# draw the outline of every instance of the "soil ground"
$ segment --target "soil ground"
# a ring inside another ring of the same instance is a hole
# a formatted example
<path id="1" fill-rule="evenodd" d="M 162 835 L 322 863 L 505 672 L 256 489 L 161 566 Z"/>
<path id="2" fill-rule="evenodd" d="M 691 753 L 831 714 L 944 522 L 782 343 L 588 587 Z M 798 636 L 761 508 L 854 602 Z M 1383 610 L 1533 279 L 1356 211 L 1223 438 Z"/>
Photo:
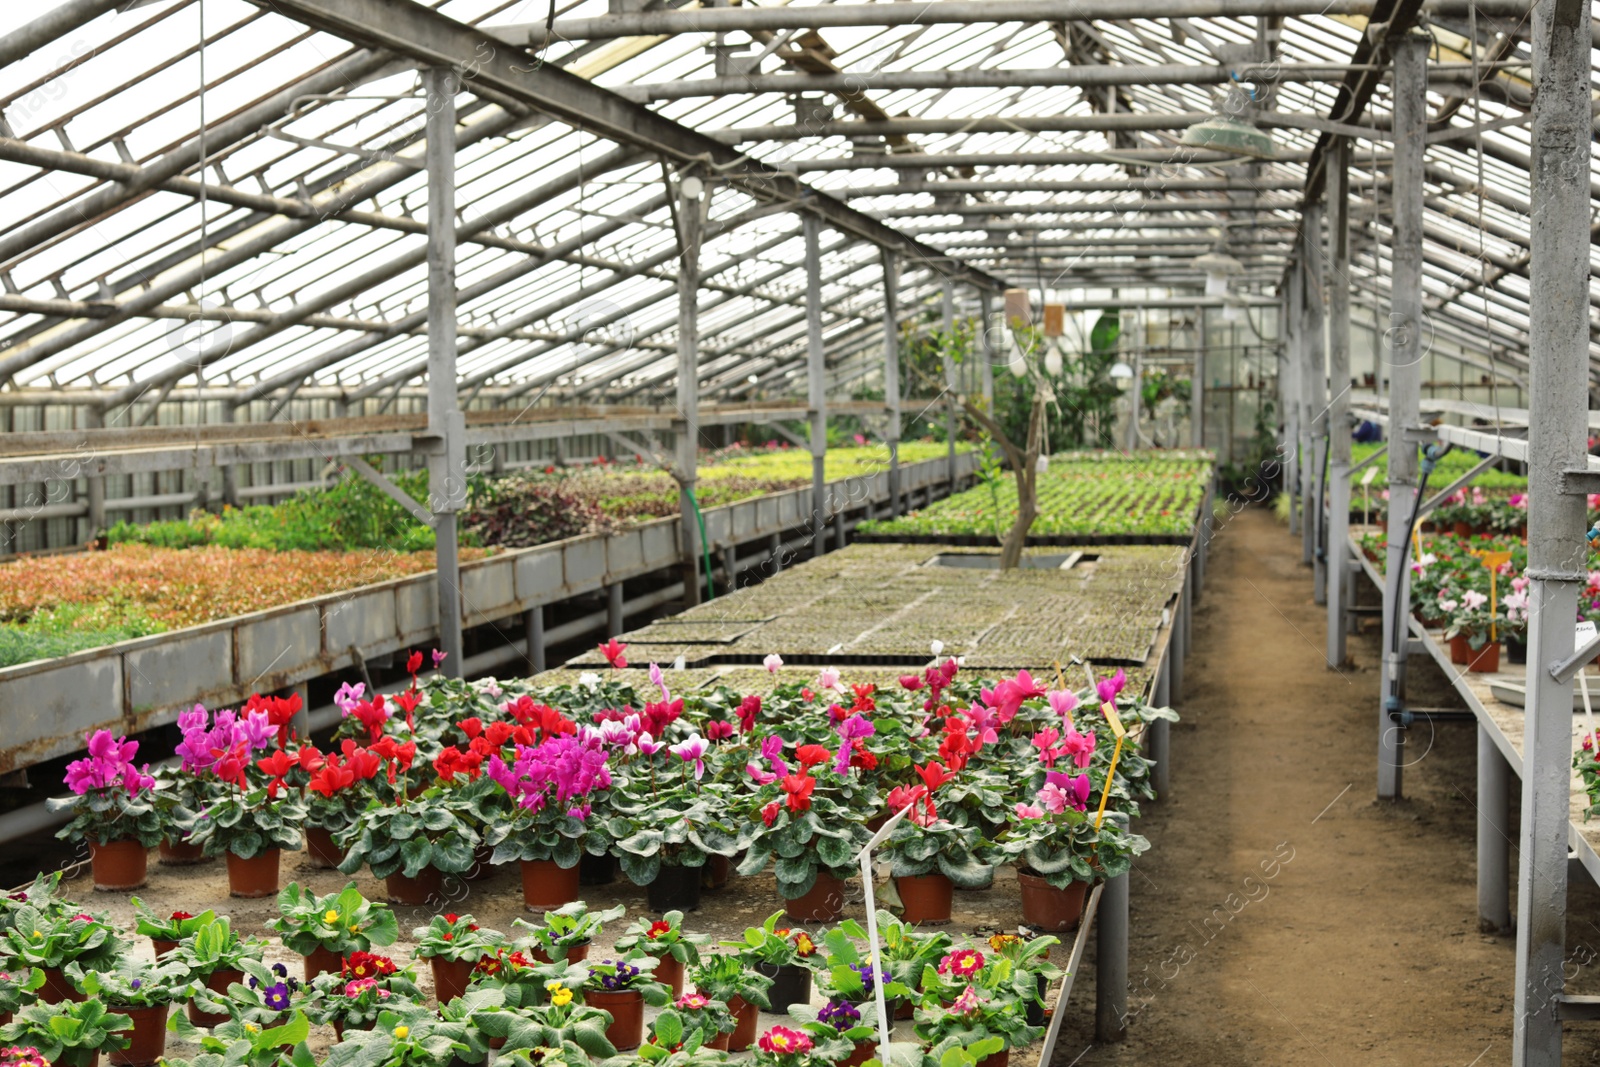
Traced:
<path id="1" fill-rule="evenodd" d="M 1125 1043 L 1099 1046 L 1093 1038 L 1093 966 L 1083 967 L 1054 1067 L 1138 1064 L 1189 1065 L 1459 1065 L 1509 1063 L 1513 1016 L 1514 934 L 1479 934 L 1475 890 L 1475 731 L 1469 722 L 1415 728 L 1402 802 L 1375 799 L 1379 637 L 1373 632 L 1349 639 L 1352 664 L 1335 673 L 1324 666 L 1325 608 L 1313 604 L 1310 568 L 1301 563 L 1301 542 L 1263 510 L 1247 510 L 1226 522 L 1211 546 L 1204 593 L 1194 612 L 1194 639 L 1172 742 L 1172 798 L 1149 807 L 1140 829 L 1154 844 L 1136 866 L 1131 887 L 1130 1022 Z M 1586 879 L 1571 888 L 1568 945 L 1600 946 L 1600 893 Z M 1415 706 L 1460 706 L 1443 676 L 1426 656 L 1410 658 L 1408 700 Z M 1568 1063 L 1600 1063 L 1600 1026 L 1578 1023 L 1567 1027 L 1564 1050 Z M 1591 992 L 1600 984 L 1592 973 L 1581 973 L 1568 991 Z"/>

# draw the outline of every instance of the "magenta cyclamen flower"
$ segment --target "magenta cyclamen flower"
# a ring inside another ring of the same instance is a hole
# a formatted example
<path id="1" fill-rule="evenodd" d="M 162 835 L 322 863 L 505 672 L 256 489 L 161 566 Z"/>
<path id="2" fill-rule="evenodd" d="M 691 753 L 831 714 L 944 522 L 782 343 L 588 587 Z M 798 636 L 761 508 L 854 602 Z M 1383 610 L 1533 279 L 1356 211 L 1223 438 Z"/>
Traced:
<path id="1" fill-rule="evenodd" d="M 669 750 L 685 762 L 694 764 L 696 781 L 702 780 L 705 770 L 704 757 L 708 744 L 704 738 L 698 735 L 693 735 L 687 739 L 671 746 Z"/>
<path id="2" fill-rule="evenodd" d="M 1127 679 L 1124 671 L 1120 669 L 1109 679 L 1102 679 L 1096 683 L 1097 694 L 1101 703 L 1114 702 L 1125 686 Z"/>
<path id="3" fill-rule="evenodd" d="M 550 804 L 571 815 L 582 810 L 587 797 L 596 789 L 608 788 L 611 783 L 606 751 L 598 738 L 564 735 L 549 739 L 536 746 L 517 745 L 515 761 L 508 766 L 499 756 L 491 757 L 488 773 L 522 808 L 537 813 Z"/>
<path id="4" fill-rule="evenodd" d="M 138 742 L 115 738 L 108 730 L 99 730 L 89 735 L 87 741 L 88 757 L 69 764 L 65 778 L 66 784 L 77 795 L 118 786 L 125 788 L 130 796 L 154 785 L 154 778 L 135 767 L 132 761 L 139 747 Z"/>

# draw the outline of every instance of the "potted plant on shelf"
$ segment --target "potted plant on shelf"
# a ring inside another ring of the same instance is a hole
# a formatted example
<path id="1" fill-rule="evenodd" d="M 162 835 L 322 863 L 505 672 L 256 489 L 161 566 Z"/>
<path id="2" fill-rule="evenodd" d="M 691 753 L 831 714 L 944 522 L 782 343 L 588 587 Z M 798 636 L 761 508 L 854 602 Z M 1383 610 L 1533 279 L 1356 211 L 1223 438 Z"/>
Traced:
<path id="1" fill-rule="evenodd" d="M 85 998 L 65 969 L 76 963 L 80 972 L 112 968 L 128 948 L 111 925 L 91 913 L 70 911 L 70 902 L 47 900 L 44 908 L 24 904 L 11 914 L 12 925 L 0 947 L 9 958 L 8 967 L 38 967 L 46 976 L 37 998 L 46 1004 Z"/>
<path id="2" fill-rule="evenodd" d="M 708 954 L 702 957 L 701 963 L 690 970 L 689 979 L 699 993 L 726 1004 L 737 1022 L 727 1048 L 733 1052 L 743 1051 L 754 1042 L 761 1009 L 771 1009 L 768 991 L 773 983 L 772 977 L 747 967 L 739 956 L 728 954 Z"/>
<path id="3" fill-rule="evenodd" d="M 917 1010 L 915 1029 L 917 1035 L 928 1047 L 928 1054 L 936 1063 L 950 1049 L 963 1049 L 982 1067 L 1006 1067 L 1011 1050 L 1024 1048 L 1042 1034 L 1042 1028 L 1026 1022 L 1024 1004 L 1020 1000 L 980 990 L 979 985 L 973 984 L 965 987 L 948 1006 L 925 1006 Z"/>
<path id="4" fill-rule="evenodd" d="M 330 1050 L 326 1063 L 328 1067 L 447 1067 L 483 1063 L 487 1055 L 487 1047 L 475 1028 L 473 1017 L 458 1015 L 439 1016 L 416 1005 L 400 1004 L 386 1007 L 378 1013 L 372 1027 L 346 1030 L 341 1042 Z"/>
<path id="5" fill-rule="evenodd" d="M 412 798 L 402 791 L 392 799 L 374 799 L 357 816 L 354 824 L 336 841 L 348 851 L 338 869 L 354 875 L 365 863 L 376 876 L 384 878 L 391 903 L 419 905 L 442 897 L 442 875 L 464 873 L 472 867 L 479 837 L 474 825 L 480 818 L 474 809 L 483 796 L 483 791 L 445 790 L 433 787 Z"/>
<path id="6" fill-rule="evenodd" d="M 809 1006 L 799 1007 L 793 1014 L 801 1020 L 800 1029 L 811 1038 L 821 1059 L 838 1067 L 859 1067 L 878 1053 L 877 1005 L 873 1002 L 858 1003 L 841 999 L 830 999 L 822 1008 L 816 1009 Z"/>
<path id="7" fill-rule="evenodd" d="M 785 899 L 791 921 L 836 922 L 842 913 L 844 880 L 855 873 L 855 855 L 870 837 L 859 811 L 874 805 L 872 790 L 836 768 L 835 754 L 820 744 L 799 745 L 794 753 L 798 766 L 791 768 L 782 757 L 782 739 L 773 734 L 762 743 L 762 755 L 767 767 L 753 761 L 748 770 L 758 783 L 755 803 L 750 811 L 752 831 L 745 858 L 738 867 L 740 875 L 754 876 L 772 862 L 780 896 Z"/>
<path id="8" fill-rule="evenodd" d="M 126 1014 L 108 1012 L 99 998 L 91 998 L 83 1001 L 39 1002 L 22 1009 L 14 1021 L 0 1028 L 0 1045 L 15 1047 L 33 1047 L 46 1063 L 58 1067 L 96 1067 L 101 1053 L 127 1048 L 130 1040 L 125 1034 L 133 1022 Z"/>
<path id="9" fill-rule="evenodd" d="M 1504 604 L 1496 605 L 1494 611 L 1490 610 L 1491 599 L 1488 594 L 1470 588 L 1462 590 L 1459 601 L 1450 615 L 1446 638 L 1463 645 L 1467 670 L 1476 673 L 1493 673 L 1499 670 L 1499 647 L 1495 626 L 1502 621 L 1499 616 Z"/>
<path id="10" fill-rule="evenodd" d="M 137 934 L 150 938 L 156 960 L 160 960 L 175 949 L 180 942 L 194 935 L 198 930 L 212 922 L 216 917 L 214 911 L 208 910 L 196 916 L 184 911 L 174 911 L 164 918 L 148 910 L 136 896 L 129 900 L 135 910 Z"/>
<path id="11" fill-rule="evenodd" d="M 896 1018 L 910 1018 L 912 1009 L 919 1002 L 924 972 L 931 966 L 935 968 L 953 943 L 948 933 L 936 930 L 930 931 L 902 921 L 887 911 L 879 910 L 877 916 L 881 948 L 882 967 L 889 977 L 886 994 L 897 1001 Z M 853 945 L 853 940 L 866 940 L 865 931 L 848 919 L 837 931 L 829 931 L 824 943 L 828 944 L 831 988 L 865 1000 L 870 991 L 865 960 Z M 857 991 L 851 978 L 841 972 L 841 968 L 854 969 L 861 988 Z"/>
<path id="12" fill-rule="evenodd" d="M 698 1034 L 701 1045 L 709 1049 L 726 1051 L 737 1022 L 725 1002 L 707 996 L 699 991 L 680 994 L 673 1002 L 673 1007 L 658 1016 L 654 1030 L 658 1045 L 663 1045 L 670 1051 L 673 1046 L 686 1043 L 692 1035 Z M 667 1041 L 661 1031 L 662 1021 L 670 1016 L 677 1021 L 681 1035 L 676 1041 Z"/>
<path id="13" fill-rule="evenodd" d="M 158 862 L 164 866 L 190 866 L 211 862 L 202 847 L 190 840 L 196 814 L 201 806 L 203 782 L 180 766 L 159 763 L 150 772 L 157 782 L 156 796 L 162 801 L 156 807 L 162 822 L 163 836 L 158 846 Z"/>
<path id="14" fill-rule="evenodd" d="M 616 1055 L 617 1050 L 606 1035 L 612 1020 L 607 1013 L 582 1001 L 571 985 L 561 978 L 550 978 L 539 985 L 539 998 L 508 996 L 504 1009 L 487 1011 L 476 1016 L 475 1024 L 488 1039 L 490 1047 L 502 1050 L 504 1054 L 542 1048 L 566 1050 L 574 1056 L 573 1064 L 583 1064 L 587 1057 L 603 1059 Z M 581 966 L 570 980 L 580 985 L 585 970 Z M 510 994 L 517 987 L 507 986 L 504 991 Z"/>
<path id="15" fill-rule="evenodd" d="M 686 933 L 683 929 L 683 912 L 674 910 L 664 913 L 660 919 L 641 918 L 633 923 L 615 943 L 616 951 L 627 953 L 639 951 L 657 958 L 656 978 L 668 986 L 674 997 L 682 995 L 685 967 L 699 964 L 699 948 L 710 940 L 707 935 Z"/>
<path id="16" fill-rule="evenodd" d="M 757 1041 L 753 1062 L 761 1067 L 828 1067 L 843 1058 L 837 1047 L 845 1042 L 841 1039 L 830 1039 L 829 1044 L 836 1046 L 831 1049 L 821 1048 L 809 1033 L 786 1026 L 774 1026 L 762 1033 Z"/>
<path id="17" fill-rule="evenodd" d="M 323 974 L 308 983 L 304 1009 L 312 1022 L 332 1026 L 340 1038 L 346 1030 L 371 1029 L 382 1011 L 397 1010 L 407 1004 L 424 1004 L 425 999 L 417 988 L 410 968 L 400 969 L 391 958 L 364 952 L 350 954 L 339 972 Z"/>
<path id="18" fill-rule="evenodd" d="M 90 999 L 96 999 L 114 1013 L 125 1015 L 131 1020 L 131 1027 L 125 1032 L 130 1042 L 126 1047 L 111 1051 L 111 1063 L 130 1067 L 151 1067 L 165 1056 L 169 1006 L 185 994 L 190 978 L 187 968 L 175 961 L 148 963 L 124 957 L 113 969 L 81 971 L 77 976 L 78 983 Z"/>
<path id="19" fill-rule="evenodd" d="M 38 967 L 26 967 L 0 972 L 0 1026 L 11 1022 L 16 1011 L 38 999 L 38 993 L 45 983 L 45 973 Z"/>
<path id="20" fill-rule="evenodd" d="M 208 1030 L 196 1027 L 183 1015 L 174 1016 L 171 1025 L 179 1040 L 200 1047 L 204 1057 L 197 1057 L 196 1063 L 225 1063 L 232 1067 L 272 1067 L 291 1062 L 305 1067 L 314 1062 L 305 1046 L 310 1030 L 309 1020 L 303 1012 L 296 1010 L 283 1017 L 283 1021 L 269 1024 L 236 1019 L 225 1020 Z M 176 1067 L 185 1061 L 169 1061 Z"/>
<path id="21" fill-rule="evenodd" d="M 337 843 L 337 838 L 348 830 L 373 795 L 371 784 L 384 768 L 384 758 L 346 738 L 339 752 L 322 753 L 310 745 L 302 746 L 295 755 L 307 775 L 305 790 L 306 813 L 304 823 L 307 854 L 315 868 L 336 869 L 344 858 L 344 850 Z"/>
<path id="22" fill-rule="evenodd" d="M 953 904 L 953 888 L 984 889 L 993 882 L 993 866 L 978 858 L 987 845 L 982 832 L 968 823 L 968 813 L 958 806 L 951 811 L 953 818 L 941 817 L 933 792 L 951 777 L 940 763 L 932 760 L 916 769 L 923 781 L 915 786 L 898 786 L 889 792 L 888 807 L 891 813 L 906 808 L 908 814 L 893 827 L 879 854 L 890 860 L 904 920 L 911 923 L 949 923 Z"/>
<path id="23" fill-rule="evenodd" d="M 633 1049 L 641 1045 L 643 1034 L 643 1017 L 645 1003 L 660 1007 L 670 1001 L 667 987 L 654 979 L 653 973 L 658 960 L 643 953 L 636 954 L 617 960 L 606 959 L 589 966 L 589 975 L 582 992 L 586 1004 L 608 1012 L 612 1021 L 607 1030 L 607 1038 L 618 1049 Z"/>
<path id="24" fill-rule="evenodd" d="M 115 737 L 107 730 L 97 730 L 87 736 L 87 756 L 68 764 L 65 781 L 75 797 L 50 801 L 51 808 L 69 808 L 74 816 L 56 835 L 59 839 L 88 842 L 95 890 L 126 891 L 145 885 L 148 849 L 157 846 L 165 836 L 165 825 L 156 796 L 156 779 L 133 763 L 140 742 Z"/>
<path id="25" fill-rule="evenodd" d="M 189 1021 L 197 1027 L 214 1027 L 229 1019 L 228 991 L 231 985 L 244 980 L 243 964 L 248 960 L 261 961 L 266 945 L 262 940 L 242 938 L 233 930 L 228 917 L 217 917 L 180 942 L 169 958 L 187 968 L 192 977 L 187 1013 Z"/>
<path id="26" fill-rule="evenodd" d="M 242 959 L 239 964 L 244 980 L 227 986 L 225 1007 L 232 1020 L 260 1027 L 276 1027 L 287 1023 L 304 984 L 289 973 L 288 965 L 282 963 L 266 964 L 260 960 Z"/>
<path id="27" fill-rule="evenodd" d="M 367 901 L 352 882 L 339 892 L 321 898 L 292 882 L 280 892 L 276 901 L 281 916 L 268 922 L 267 927 L 278 933 L 284 945 L 304 958 L 305 980 L 310 981 L 321 974 L 340 969 L 344 957 L 354 952 L 393 944 L 398 935 L 398 924 L 392 911 L 385 904 Z"/>
<path id="28" fill-rule="evenodd" d="M 807 932 L 778 925 L 786 913 L 781 910 L 772 914 L 762 925 L 747 928 L 742 941 L 727 941 L 720 943 L 725 947 L 732 948 L 746 966 L 772 979 L 772 984 L 768 992 L 772 1012 L 787 1015 L 790 1004 L 803 1004 L 809 1002 L 812 984 L 812 962 L 818 951 L 817 945 Z"/>
<path id="29" fill-rule="evenodd" d="M 1087 810 L 1091 791 L 1089 775 L 1068 776 L 1065 772 L 1048 771 L 1046 783 L 1032 803 L 1018 802 L 996 846 L 998 853 L 1017 863 L 1024 922 L 1045 931 L 1069 931 L 1077 926 L 1089 885 L 1098 878 L 1113 878 L 1130 869 L 1132 858 L 1150 847 L 1146 838 L 1123 830 L 1113 820 L 1107 819 L 1097 828 L 1095 814 Z"/>
<path id="30" fill-rule="evenodd" d="M 492 863 L 521 863 L 525 906 L 530 910 L 542 910 L 567 904 L 578 896 L 578 863 L 583 850 L 595 855 L 609 850 L 610 841 L 598 819 L 589 819 L 598 794 L 611 788 L 607 751 L 597 731 L 582 734 L 558 732 L 536 745 L 517 745 L 515 758 L 509 765 L 498 755 L 491 757 L 487 780 L 498 784 L 510 802 L 511 811 L 488 828 L 488 843 L 494 846 Z M 553 730 L 564 729 L 553 722 Z"/>
<path id="31" fill-rule="evenodd" d="M 605 924 L 622 917 L 626 909 L 622 904 L 600 912 L 591 913 L 585 901 L 575 901 L 558 908 L 546 911 L 542 925 L 531 924 L 521 919 L 514 920 L 513 927 L 522 933 L 515 943 L 517 947 L 526 950 L 531 958 L 544 963 L 563 960 L 573 963 L 586 959 L 592 942 L 602 931 Z"/>
<path id="32" fill-rule="evenodd" d="M 481 929 L 471 914 L 448 913 L 433 918 L 428 926 L 416 928 L 412 933 L 416 942 L 415 957 L 428 960 L 432 973 L 436 1000 L 442 1005 L 465 994 L 475 967 L 484 956 L 505 943 L 505 937 L 497 931 Z"/>

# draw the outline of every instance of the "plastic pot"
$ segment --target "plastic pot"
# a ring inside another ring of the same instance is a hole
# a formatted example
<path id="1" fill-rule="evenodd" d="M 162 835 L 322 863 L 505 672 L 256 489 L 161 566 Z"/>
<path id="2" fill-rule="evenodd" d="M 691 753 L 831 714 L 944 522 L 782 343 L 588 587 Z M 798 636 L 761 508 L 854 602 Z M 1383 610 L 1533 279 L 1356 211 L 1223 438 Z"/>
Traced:
<path id="1" fill-rule="evenodd" d="M 151 1067 L 165 1055 L 169 1004 L 160 1004 L 147 1007 L 134 1007 L 114 1006 L 107 1008 L 109 1012 L 127 1014 L 133 1021 L 132 1029 L 120 1031 L 131 1040 L 128 1048 L 110 1051 L 110 1062 L 125 1067 Z"/>
<path id="2" fill-rule="evenodd" d="M 730 858 L 726 856 L 713 855 L 708 858 L 706 866 L 709 872 L 710 888 L 715 889 L 721 889 L 731 878 L 732 866 Z"/>
<path id="3" fill-rule="evenodd" d="M 335 869 L 343 860 L 346 852 L 335 843 L 332 831 L 319 827 L 306 827 L 304 832 L 306 851 L 311 867 L 318 869 Z"/>
<path id="4" fill-rule="evenodd" d="M 1010 1051 L 1010 1048 L 1006 1048 L 979 1061 L 976 1067 L 1008 1067 Z"/>
<path id="5" fill-rule="evenodd" d="M 736 1026 L 729 1039 L 727 1047 L 730 1052 L 739 1052 L 748 1048 L 756 1041 L 760 1011 L 757 1005 L 745 1001 L 742 997 L 735 995 L 726 1002 L 736 1021 Z"/>
<path id="6" fill-rule="evenodd" d="M 844 900 L 844 882 L 825 871 L 819 870 L 813 887 L 800 897 L 786 900 L 786 911 L 789 921 L 796 923 L 834 923 L 841 918 Z"/>
<path id="7" fill-rule="evenodd" d="M 468 960 L 448 960 L 441 957 L 434 957 L 429 960 L 437 1002 L 442 1005 L 464 994 L 467 988 L 475 966 L 473 962 Z"/>
<path id="8" fill-rule="evenodd" d="M 323 973 L 337 973 L 342 969 L 343 957 L 338 953 L 324 947 L 320 946 L 311 953 L 304 956 L 304 977 L 307 984 Z"/>
<path id="9" fill-rule="evenodd" d="M 852 1054 L 841 1061 L 836 1061 L 839 1067 L 858 1067 L 877 1055 L 877 1042 L 870 1039 L 856 1042 Z"/>
<path id="10" fill-rule="evenodd" d="M 1505 651 L 1508 662 L 1512 664 L 1526 664 L 1527 645 L 1525 639 L 1521 639 L 1508 635 L 1505 639 Z"/>
<path id="11" fill-rule="evenodd" d="M 1452 664 L 1463 665 L 1468 664 L 1470 657 L 1470 647 L 1465 636 L 1458 635 L 1449 639 L 1450 656 Z"/>
<path id="12" fill-rule="evenodd" d="M 578 867 L 579 875 L 579 884 L 583 886 L 597 886 L 613 884 L 617 876 L 617 861 L 612 855 L 606 853 L 596 856 L 586 852 L 581 855 Z"/>
<path id="13" fill-rule="evenodd" d="M 243 858 L 230 851 L 226 856 L 231 897 L 258 898 L 275 896 L 278 891 L 280 852 L 279 848 L 269 848 L 252 858 Z"/>
<path id="14" fill-rule="evenodd" d="M 225 995 L 230 984 L 243 981 L 243 972 L 233 969 L 221 969 L 205 977 L 204 982 L 206 987 L 216 993 Z M 197 1027 L 207 1028 L 216 1026 L 229 1020 L 229 1016 L 224 1013 L 209 1013 L 200 1009 L 196 1001 L 191 1000 L 187 1006 L 187 1013 L 190 1021 Z"/>
<path id="15" fill-rule="evenodd" d="M 480 846 L 474 853 L 474 860 L 472 866 L 461 876 L 467 881 L 478 881 L 492 876 L 498 870 L 492 862 L 494 848 L 487 846 Z"/>
<path id="16" fill-rule="evenodd" d="M 163 865 L 172 866 L 190 866 L 208 862 L 212 858 L 205 855 L 202 846 L 183 842 L 176 842 L 165 838 L 159 845 L 158 854 L 158 862 Z"/>
<path id="17" fill-rule="evenodd" d="M 1468 671 L 1472 673 L 1494 673 L 1499 670 L 1500 662 L 1500 647 L 1497 641 L 1486 641 L 1481 648 L 1474 650 L 1468 646 Z"/>
<path id="18" fill-rule="evenodd" d="M 683 994 L 684 970 L 685 965 L 670 955 L 658 956 L 658 965 L 654 972 L 655 979 L 669 987 L 674 1001 Z"/>
<path id="19" fill-rule="evenodd" d="M 788 1015 L 788 1005 L 810 1003 L 812 988 L 812 971 L 799 963 L 778 965 L 757 963 L 754 969 L 774 980 L 768 991 L 772 1013 Z"/>
<path id="20" fill-rule="evenodd" d="M 568 947 L 565 952 L 565 957 L 568 963 L 577 963 L 588 959 L 592 941 L 587 940 Z M 542 946 L 528 948 L 528 957 L 542 963 L 548 964 L 554 962 Z"/>
<path id="21" fill-rule="evenodd" d="M 136 889 L 145 885 L 147 880 L 147 849 L 135 839 L 124 839 L 102 843 L 89 839 L 88 844 L 91 860 L 94 889 L 100 891 L 124 891 Z"/>
<path id="22" fill-rule="evenodd" d="M 648 906 L 652 912 L 661 913 L 672 910 L 689 911 L 698 909 L 701 895 L 701 868 L 662 865 L 658 870 L 657 876 L 646 888 Z"/>
<path id="23" fill-rule="evenodd" d="M 728 1051 L 730 1042 L 732 1036 L 732 1032 L 720 1032 L 717 1036 L 704 1042 L 703 1047 L 709 1049 L 724 1051 Z"/>
<path id="24" fill-rule="evenodd" d="M 608 1040 L 620 1051 L 639 1047 L 643 1037 L 644 1005 L 642 994 L 637 990 L 589 990 L 584 993 L 584 1001 L 589 1006 L 607 1011 L 612 1015 L 612 1022 L 606 1031 Z"/>
<path id="25" fill-rule="evenodd" d="M 577 899 L 579 894 L 579 867 L 562 868 L 554 861 L 521 861 L 521 868 L 524 902 L 527 910 L 542 911 L 558 908 Z"/>
<path id="26" fill-rule="evenodd" d="M 176 949 L 178 942 L 151 938 L 154 956 L 158 962 L 168 954 Z"/>
<path id="27" fill-rule="evenodd" d="M 54 1004 L 66 1001 L 82 1002 L 87 1000 L 87 996 L 76 988 L 72 981 L 66 977 L 60 968 L 41 968 L 45 976 L 45 981 L 38 991 L 38 1000 L 43 1003 Z"/>
<path id="28" fill-rule="evenodd" d="M 1069 931 L 1076 928 L 1081 918 L 1089 882 L 1073 882 L 1063 889 L 1054 888 L 1045 878 L 1019 869 L 1018 879 L 1021 890 L 1022 917 L 1025 923 L 1042 930 L 1053 932 Z"/>
<path id="29" fill-rule="evenodd" d="M 895 884 L 903 904 L 902 920 L 907 923 L 947 923 L 951 921 L 953 901 L 953 887 L 948 877 L 938 872 L 920 876 L 895 877 Z"/>
<path id="30" fill-rule="evenodd" d="M 397 870 L 385 878 L 386 892 L 390 904 L 409 905 L 426 905 L 433 899 L 442 899 L 442 874 L 436 868 L 429 866 L 424 868 L 415 876 L 408 876 Z"/>

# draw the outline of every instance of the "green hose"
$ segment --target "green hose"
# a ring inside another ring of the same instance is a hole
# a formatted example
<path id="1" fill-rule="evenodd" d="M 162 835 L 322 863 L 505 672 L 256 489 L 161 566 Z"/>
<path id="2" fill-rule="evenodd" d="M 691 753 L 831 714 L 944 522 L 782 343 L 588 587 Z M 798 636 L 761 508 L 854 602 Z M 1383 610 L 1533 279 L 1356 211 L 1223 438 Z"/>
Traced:
<path id="1" fill-rule="evenodd" d="M 714 600 L 714 586 L 712 578 L 712 567 L 704 520 L 694 489 L 686 486 L 685 490 L 695 514 L 704 556 L 707 600 Z M 730 585 L 733 580 L 730 575 Z"/>

